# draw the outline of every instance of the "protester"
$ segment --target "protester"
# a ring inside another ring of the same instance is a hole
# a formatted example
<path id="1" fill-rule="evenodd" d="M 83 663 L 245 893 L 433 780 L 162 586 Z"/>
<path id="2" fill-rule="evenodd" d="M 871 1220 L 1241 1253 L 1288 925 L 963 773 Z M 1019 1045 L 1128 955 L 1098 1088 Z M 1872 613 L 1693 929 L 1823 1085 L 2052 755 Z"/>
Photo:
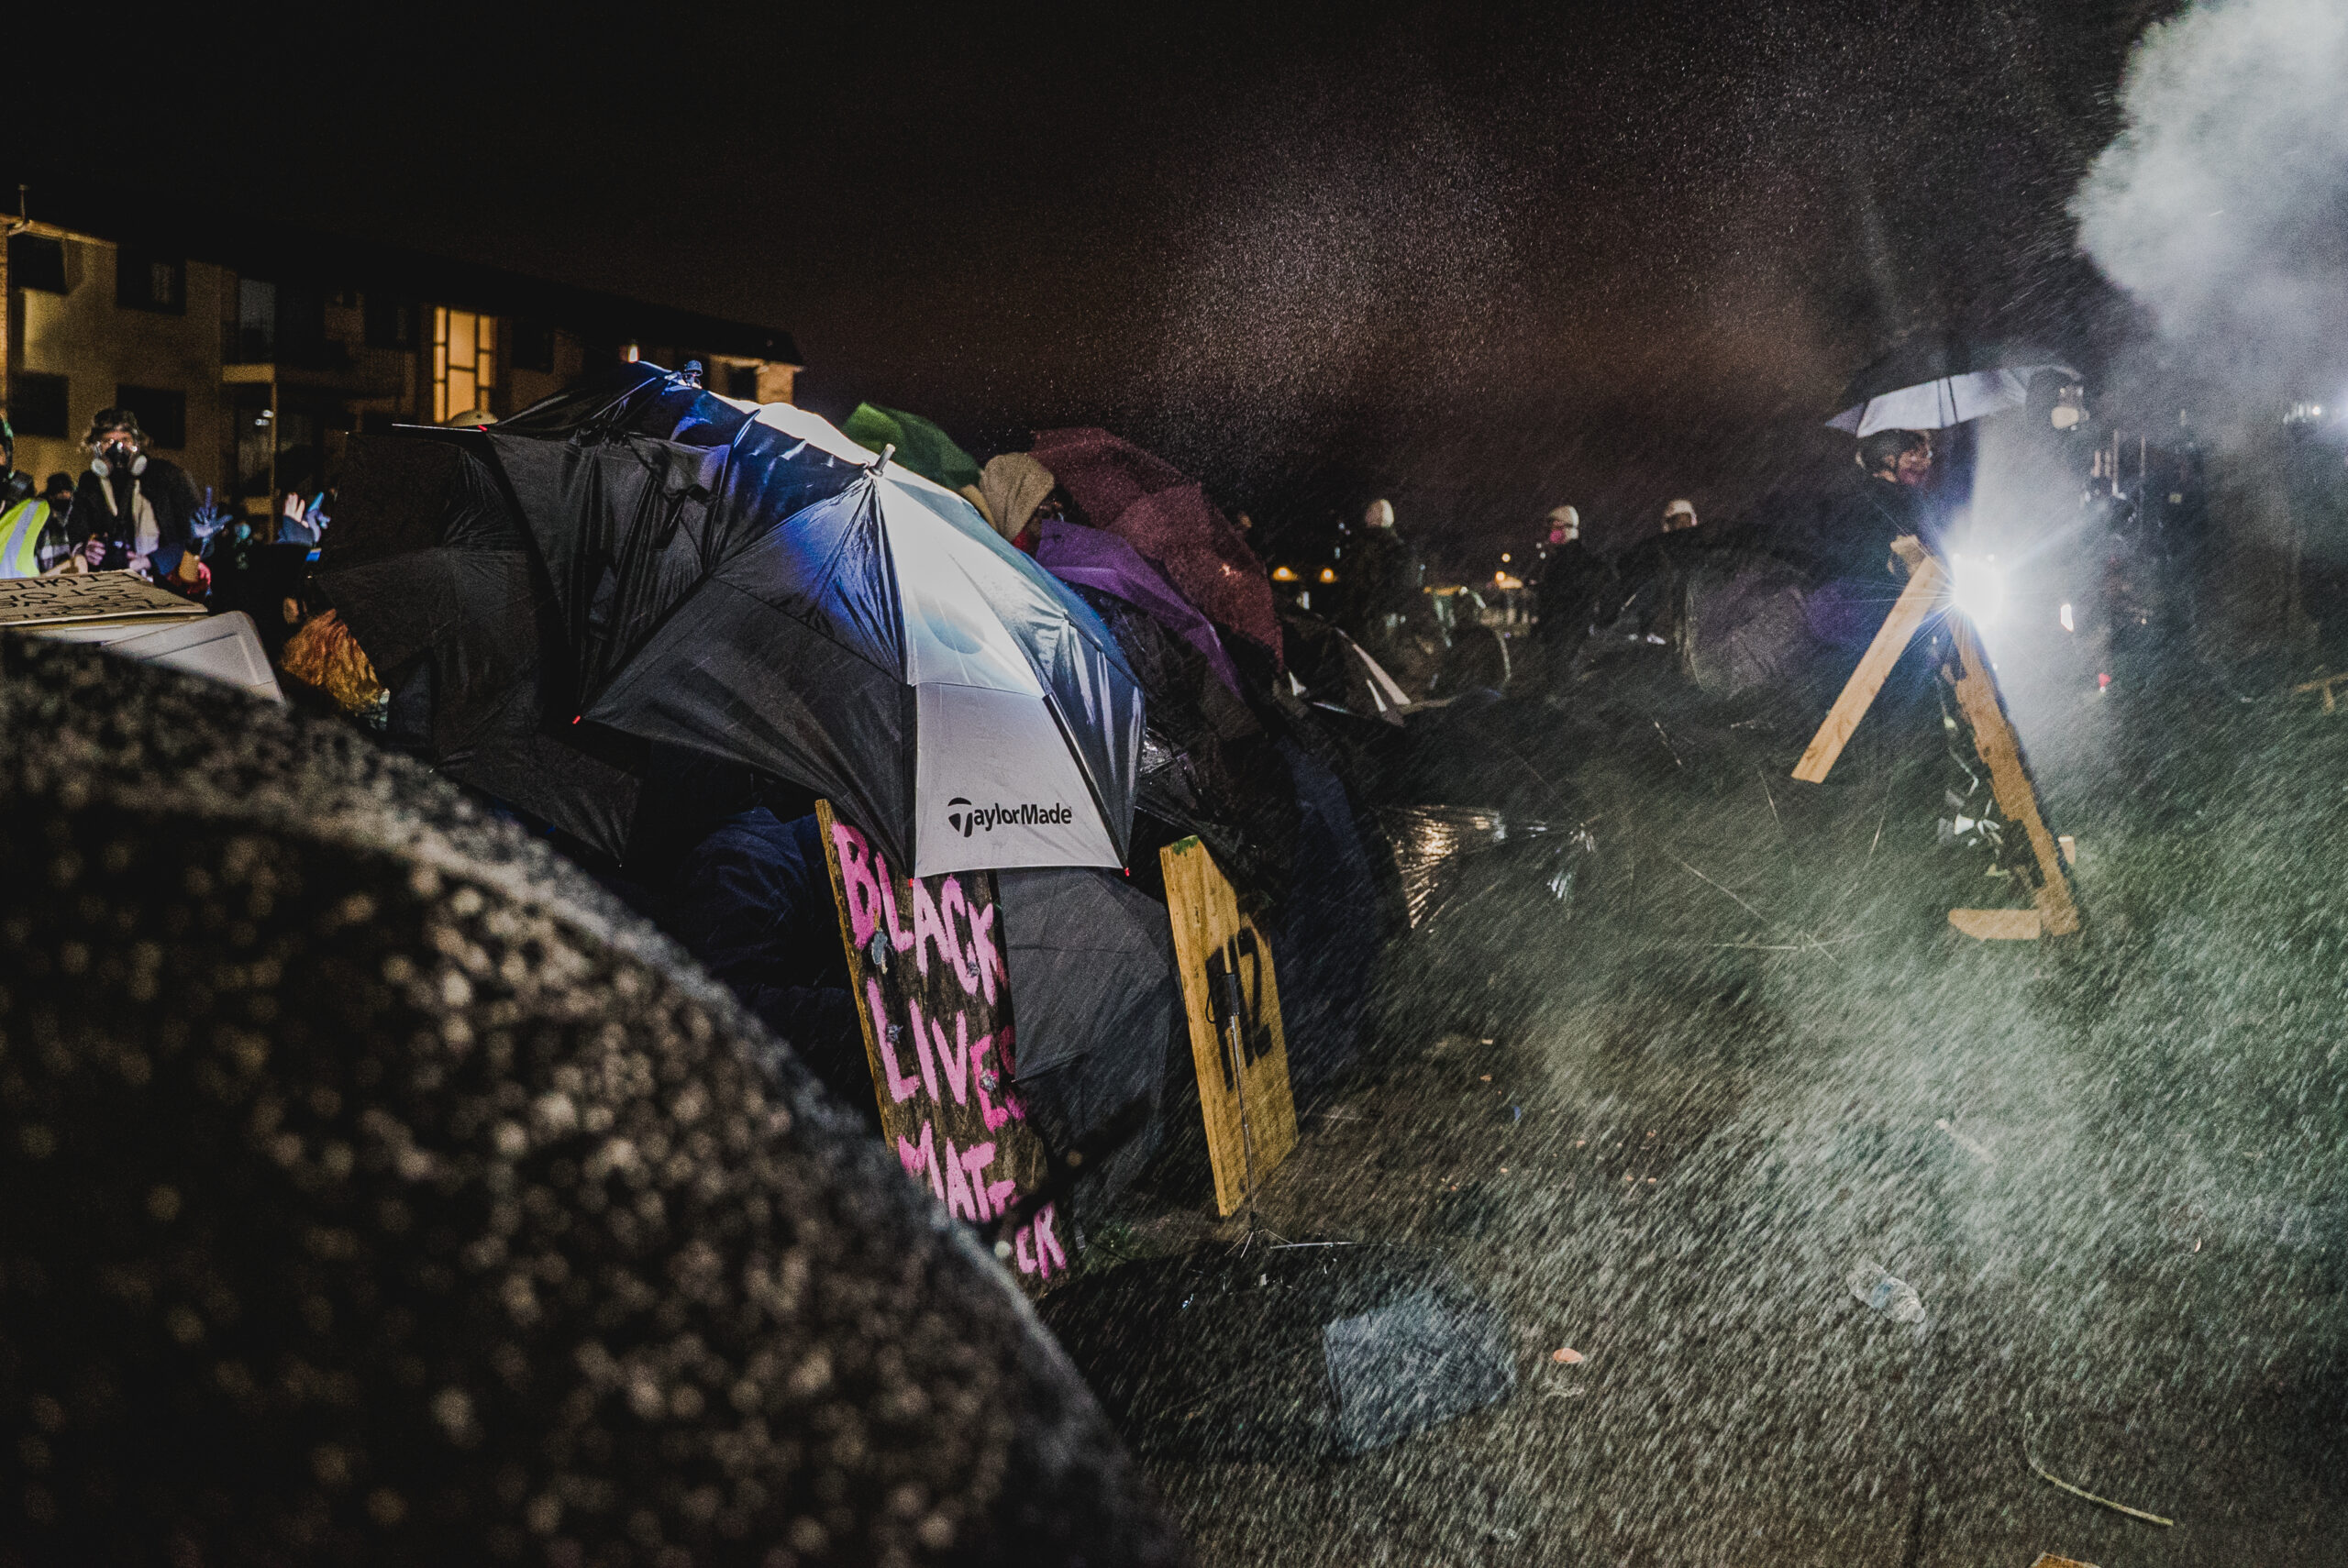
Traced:
<path id="1" fill-rule="evenodd" d="M 74 491 L 74 480 L 69 472 L 58 471 L 50 474 L 42 486 L 42 498 L 50 509 L 49 522 L 39 546 L 40 572 L 48 574 L 73 556 L 74 538 L 71 518 Z"/>
<path id="2" fill-rule="evenodd" d="M 238 515 L 229 518 L 200 546 L 201 555 L 214 580 L 208 601 L 216 613 L 244 612 L 254 621 L 272 662 L 293 627 L 282 622 L 277 604 L 282 595 L 271 593 L 275 574 L 263 569 L 268 552 L 276 548 L 263 538 L 252 517 Z"/>
<path id="3" fill-rule="evenodd" d="M 1611 569 L 1583 542 L 1580 514 L 1573 505 L 1562 505 L 1550 512 L 1548 539 L 1537 591 L 1535 639 L 1554 652 L 1569 654 L 1589 633 L 1594 613 L 1611 582 Z"/>
<path id="4" fill-rule="evenodd" d="M 982 470 L 979 488 L 984 502 L 980 509 L 1002 537 L 1032 554 L 1041 527 L 1039 515 L 1049 501 L 1058 480 L 1048 469 L 1029 453 L 1003 453 L 989 460 Z"/>
<path id="5" fill-rule="evenodd" d="M 1422 569 L 1414 547 L 1397 529 L 1395 511 L 1390 500 L 1379 499 L 1366 509 L 1361 534 L 1339 566 L 1340 580 L 1348 584 L 1346 629 L 1377 657 L 1384 660 L 1392 650 L 1405 621 L 1420 607 Z"/>
<path id="6" fill-rule="evenodd" d="M 1860 439 L 1855 458 L 1865 478 L 1831 503 L 1811 551 L 1814 567 L 1825 577 L 1874 580 L 1888 574 L 1891 540 L 1903 536 L 1921 536 L 1925 525 L 1922 489 L 1928 480 L 1933 463 L 1932 441 L 1927 432 L 1883 429 Z"/>
<path id="7" fill-rule="evenodd" d="M 311 547 L 321 545 L 329 520 L 322 494 L 317 498 L 319 504 L 313 506 L 305 502 L 298 492 L 288 491 L 282 498 L 277 542 Z"/>
<path id="8" fill-rule="evenodd" d="M 1692 502 L 1684 498 L 1672 500 L 1665 508 L 1661 530 L 1667 534 L 1696 528 L 1699 525 L 1699 519 Z"/>
<path id="9" fill-rule="evenodd" d="M 87 569 L 127 569 L 152 578 L 154 551 L 167 545 L 183 549 L 193 538 L 192 520 L 200 504 L 195 488 L 183 469 L 145 450 L 149 439 L 130 409 L 104 409 L 94 421 L 84 440 L 93 458 L 75 492 L 72 521 L 73 536 Z"/>
<path id="10" fill-rule="evenodd" d="M 14 469 L 15 447 L 12 428 L 0 417 L 0 578 L 23 578 L 39 575 L 44 569 L 40 559 L 41 542 L 50 529 L 52 514 L 49 504 L 37 493 L 31 476 Z"/>
<path id="11" fill-rule="evenodd" d="M 1816 670 L 1822 679 L 1812 696 L 1822 703 L 1829 700 L 1880 629 L 1903 587 L 1906 574 L 1893 558 L 1893 540 L 1926 533 L 1922 490 L 1931 472 L 1932 439 L 1926 432 L 1893 429 L 1872 433 L 1859 440 L 1855 459 L 1863 478 L 1832 500 L 1805 554 L 1812 583 L 1802 608 L 1810 635 L 1837 651 Z M 1912 788 L 1937 801 L 1942 786 L 1937 764 L 1927 759 L 1940 756 L 1940 707 L 1933 699 L 1936 662 L 1929 638 L 1913 639 L 1883 683 L 1869 710 L 1871 730 L 1877 743 L 1904 758 L 1901 790 Z"/>

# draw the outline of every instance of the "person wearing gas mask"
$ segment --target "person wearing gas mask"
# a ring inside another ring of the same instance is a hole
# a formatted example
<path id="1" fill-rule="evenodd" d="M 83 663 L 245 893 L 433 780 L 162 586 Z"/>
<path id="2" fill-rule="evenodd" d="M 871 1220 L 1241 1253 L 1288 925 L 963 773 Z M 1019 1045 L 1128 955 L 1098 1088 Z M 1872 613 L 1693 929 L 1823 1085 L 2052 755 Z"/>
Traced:
<path id="1" fill-rule="evenodd" d="M 192 480 L 177 465 L 146 453 L 147 437 L 131 410 L 111 407 L 99 413 L 84 440 L 93 458 L 75 491 L 72 520 L 84 569 L 127 569 L 151 578 L 171 571 L 185 558 L 193 538 L 192 519 L 201 504 Z"/>

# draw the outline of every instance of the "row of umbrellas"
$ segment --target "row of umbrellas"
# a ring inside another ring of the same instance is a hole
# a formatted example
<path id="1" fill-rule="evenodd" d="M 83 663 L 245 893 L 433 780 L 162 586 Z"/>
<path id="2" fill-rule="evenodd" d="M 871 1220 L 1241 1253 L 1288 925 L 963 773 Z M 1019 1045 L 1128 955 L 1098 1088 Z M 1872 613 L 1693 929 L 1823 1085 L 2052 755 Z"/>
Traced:
<path id="1" fill-rule="evenodd" d="M 405 711 L 430 714 L 419 747 L 438 767 L 616 856 L 641 801 L 640 759 L 648 746 L 673 745 L 762 769 L 830 797 L 917 876 L 985 867 L 1120 866 L 1130 850 L 1146 695 L 1118 642 L 1069 582 L 1110 593 L 1165 624 L 1237 690 L 1225 636 L 1253 644 L 1279 668 L 1280 630 L 1264 569 L 1196 483 L 1152 456 L 1097 429 L 1042 433 L 1036 455 L 1096 528 L 1048 521 L 1036 558 L 1012 547 L 982 515 L 976 465 L 927 421 L 866 404 L 843 430 L 796 406 L 737 403 L 647 364 L 628 364 L 487 429 L 418 431 L 355 447 L 343 519 L 321 568 L 322 583 L 385 679 L 428 688 Z"/>

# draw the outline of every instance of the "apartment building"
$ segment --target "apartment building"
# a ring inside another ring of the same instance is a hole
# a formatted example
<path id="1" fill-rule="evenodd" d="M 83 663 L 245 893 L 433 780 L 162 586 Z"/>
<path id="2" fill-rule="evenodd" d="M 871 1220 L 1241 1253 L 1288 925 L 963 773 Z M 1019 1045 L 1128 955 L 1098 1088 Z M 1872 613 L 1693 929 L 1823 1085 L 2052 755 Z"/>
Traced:
<path id="1" fill-rule="evenodd" d="M 11 223 L 5 264 L 6 408 L 17 437 L 17 466 L 38 476 L 85 467 L 81 437 L 102 407 L 133 408 L 156 448 L 232 506 L 262 515 L 285 491 L 310 491 L 332 483 L 347 436 L 411 423 L 448 423 L 475 413 L 502 418 L 616 359 L 702 359 L 711 389 L 759 402 L 791 402 L 802 358 L 788 331 L 733 322 L 439 259 L 334 240 L 278 235 L 208 256 L 44 224 Z"/>

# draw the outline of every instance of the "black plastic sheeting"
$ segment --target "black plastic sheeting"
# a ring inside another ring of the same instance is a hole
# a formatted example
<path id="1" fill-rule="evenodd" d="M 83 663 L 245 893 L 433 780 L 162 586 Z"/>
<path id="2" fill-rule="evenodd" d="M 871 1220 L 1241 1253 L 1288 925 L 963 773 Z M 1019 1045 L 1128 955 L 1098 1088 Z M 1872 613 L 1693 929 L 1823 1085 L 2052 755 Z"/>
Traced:
<path id="1" fill-rule="evenodd" d="M 1596 867 L 1597 843 L 1585 825 L 1519 818 L 1476 808 L 1428 805 L 1382 809 L 1378 816 L 1390 839 L 1401 884 L 1406 916 L 1412 930 L 1424 928 L 1476 903 L 1501 878 L 1519 888 L 1536 883 L 1564 914 L 1575 910 L 1577 892 L 1587 888 Z"/>
<path id="2" fill-rule="evenodd" d="M 1385 925 L 1379 886 L 1347 791 L 1338 775 L 1296 745 L 1283 742 L 1281 750 L 1290 770 L 1299 812 L 1298 849 L 1286 897 L 1269 921 L 1293 1094 L 1304 1107 L 1359 1059 Z"/>
<path id="3" fill-rule="evenodd" d="M 1279 611 L 1290 674 L 1293 675 L 1308 701 L 1345 710 L 1359 717 L 1399 727 L 1405 722 L 1380 690 L 1368 669 L 1369 655 L 1331 622 L 1288 605 Z"/>

